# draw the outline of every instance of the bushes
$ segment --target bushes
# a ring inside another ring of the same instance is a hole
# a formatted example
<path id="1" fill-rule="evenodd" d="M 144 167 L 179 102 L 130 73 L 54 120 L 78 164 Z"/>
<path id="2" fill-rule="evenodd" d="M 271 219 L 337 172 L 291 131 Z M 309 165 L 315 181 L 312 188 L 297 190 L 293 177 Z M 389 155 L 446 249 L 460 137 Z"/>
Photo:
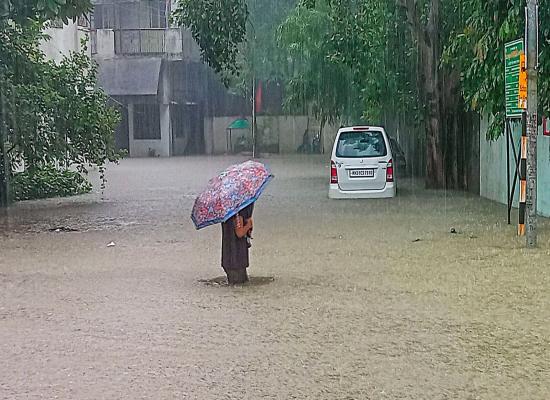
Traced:
<path id="1" fill-rule="evenodd" d="M 71 181 L 67 188 L 70 194 L 81 191 L 82 185 L 76 176 L 57 173 L 58 179 L 42 176 L 57 172 L 50 168 L 36 173 L 35 169 L 47 165 L 69 165 L 80 172 L 86 172 L 87 168 L 104 166 L 108 162 L 116 162 L 123 155 L 116 150 L 114 132 L 120 117 L 119 112 L 110 105 L 108 96 L 97 86 L 97 65 L 86 55 L 86 50 L 66 56 L 58 63 L 48 60 L 40 48 L 40 42 L 46 40 L 42 32 L 43 24 L 38 22 L 22 24 L 12 23 L 3 23 L 0 15 L 0 141 L 8 146 L 0 146 L 0 157 L 8 161 L 7 170 L 11 173 L 22 164 L 39 175 L 35 177 L 41 184 L 35 187 L 41 191 L 33 194 L 29 186 L 23 184 L 15 193 L 15 197 L 40 197 L 66 194 L 62 186 L 49 188 L 48 184 L 55 185 L 55 181 L 63 177 Z M 0 187 L 0 195 L 5 192 L 5 187 Z M 61 0 L 68 3 L 81 0 Z"/>
<path id="2" fill-rule="evenodd" d="M 46 166 L 44 167 L 34 168 L 14 175 L 11 182 L 12 198 L 15 201 L 50 198 L 53 197 L 64 197 L 78 195 L 88 193 L 92 190 L 92 186 L 80 173 L 64 169 L 59 169 L 53 166 Z"/>

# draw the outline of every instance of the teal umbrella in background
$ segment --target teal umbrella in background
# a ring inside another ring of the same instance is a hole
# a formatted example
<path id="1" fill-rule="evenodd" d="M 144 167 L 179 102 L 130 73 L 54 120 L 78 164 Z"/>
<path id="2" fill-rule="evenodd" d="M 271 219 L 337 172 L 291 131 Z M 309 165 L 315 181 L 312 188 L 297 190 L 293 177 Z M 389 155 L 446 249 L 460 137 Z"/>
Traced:
<path id="1" fill-rule="evenodd" d="M 237 119 L 231 123 L 227 129 L 231 129 L 229 130 L 236 129 L 249 129 L 250 127 L 250 125 L 247 119 Z"/>
<path id="2" fill-rule="evenodd" d="M 226 138 L 227 148 L 227 152 L 232 153 L 233 153 L 232 134 L 233 130 L 246 130 L 250 129 L 250 124 L 248 120 L 243 118 L 239 119 L 237 119 L 230 124 L 227 128 L 227 133 L 228 133 Z"/>

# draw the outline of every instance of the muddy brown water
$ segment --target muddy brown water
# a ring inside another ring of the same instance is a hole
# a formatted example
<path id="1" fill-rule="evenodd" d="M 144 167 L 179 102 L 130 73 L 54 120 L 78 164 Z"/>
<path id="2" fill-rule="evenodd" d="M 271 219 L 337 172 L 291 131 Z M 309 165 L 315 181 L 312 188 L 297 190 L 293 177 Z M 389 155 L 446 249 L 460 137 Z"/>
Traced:
<path id="1" fill-rule="evenodd" d="M 505 225 L 505 207 L 462 193 L 424 191 L 420 182 L 402 179 L 398 198 L 389 200 L 331 202 L 326 195 L 328 164 L 321 158 L 272 158 L 268 161 L 277 177 L 256 207 L 251 277 L 274 277 L 268 284 L 232 288 L 202 283 L 220 276 L 220 232 L 216 226 L 196 233 L 188 217 L 194 197 L 209 177 L 238 158 L 196 158 L 127 160 L 108 170 L 109 185 L 105 192 L 74 198 L 21 203 L 0 217 L 0 398 L 12 399 L 348 399 L 548 399 L 550 389 L 550 224 L 542 219 L 539 250 L 525 251 L 522 240 L 515 237 L 515 227 Z"/>

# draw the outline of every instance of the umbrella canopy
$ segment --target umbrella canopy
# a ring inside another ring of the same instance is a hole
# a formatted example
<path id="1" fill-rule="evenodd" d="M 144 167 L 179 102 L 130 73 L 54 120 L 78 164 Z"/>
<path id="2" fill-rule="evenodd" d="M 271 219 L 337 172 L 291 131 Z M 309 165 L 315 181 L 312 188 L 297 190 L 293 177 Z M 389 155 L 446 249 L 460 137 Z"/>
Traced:
<path id="1" fill-rule="evenodd" d="M 237 119 L 230 124 L 227 129 L 232 129 L 236 130 L 243 129 L 249 129 L 250 127 L 248 120 L 244 119 Z"/>
<path id="2" fill-rule="evenodd" d="M 196 198 L 191 217 L 197 229 L 201 229 L 214 224 L 225 222 L 252 203 L 256 201 L 270 181 L 274 177 L 269 170 L 264 164 L 253 161 L 247 161 L 247 162 L 229 167 L 218 176 L 210 180 L 206 189 Z"/>

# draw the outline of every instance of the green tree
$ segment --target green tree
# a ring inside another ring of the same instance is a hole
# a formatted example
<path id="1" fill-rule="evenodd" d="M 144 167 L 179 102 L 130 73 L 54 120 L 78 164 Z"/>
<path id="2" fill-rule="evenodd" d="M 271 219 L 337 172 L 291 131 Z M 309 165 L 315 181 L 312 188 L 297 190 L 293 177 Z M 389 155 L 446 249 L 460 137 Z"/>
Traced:
<path id="1" fill-rule="evenodd" d="M 309 104 L 334 102 L 330 112 L 349 120 L 356 120 L 358 113 L 369 120 L 389 121 L 396 115 L 399 127 L 411 127 L 424 131 L 423 138 L 414 139 L 425 144 L 426 185 L 431 188 L 467 188 L 470 147 L 475 139 L 476 113 L 489 113 L 495 117 L 490 134 L 491 138 L 501 134 L 504 108 L 503 44 L 522 35 L 524 0 L 303 0 L 281 28 L 286 30 L 280 41 L 290 60 L 287 103 L 296 106 L 301 102 Z M 541 25 L 540 92 L 542 109 L 549 110 L 550 74 L 549 28 Z M 540 21 L 550 19 L 550 0 L 540 0 Z M 348 82 L 348 91 L 344 94 L 349 106 L 344 106 L 332 97 L 344 87 L 341 82 Z M 316 104 L 316 115 L 322 115 L 328 107 Z M 246 29 L 246 18 L 239 25 L 240 33 Z M 221 55 L 236 47 L 219 48 Z M 217 22 L 216 13 L 212 13 L 208 19 Z M 233 0 L 245 7 L 245 0 Z M 316 20 L 321 14 L 323 27 Z"/>
<path id="2" fill-rule="evenodd" d="M 41 33 L 45 21 L 54 14 L 56 8 L 49 8 L 52 2 L 37 1 L 35 10 L 29 6 L 35 3 L 10 3 L 8 16 L 0 20 L 0 203 L 5 205 L 8 191 L 7 182 L 13 166 L 23 162 L 26 168 L 31 169 L 50 164 L 60 164 L 76 166 L 80 171 L 85 171 L 88 165 L 102 166 L 107 160 L 114 161 L 120 156 L 114 149 L 113 131 L 118 121 L 118 114 L 107 105 L 107 97 L 96 85 L 96 67 L 84 53 L 77 53 L 65 58 L 59 65 L 46 60 L 39 48 L 39 41 L 48 39 Z M 79 4 L 90 4 L 84 1 L 68 1 L 68 9 L 60 9 L 57 17 L 66 18 L 77 16 L 86 7 L 74 8 Z"/>
<path id="3" fill-rule="evenodd" d="M 467 135 L 473 131 L 468 130 L 465 123 L 463 102 L 460 91 L 460 71 L 450 66 L 441 66 L 442 49 L 449 39 L 450 33 L 461 20 L 460 9 L 455 2 L 437 0 L 398 0 L 391 2 L 380 0 L 343 0 L 311 1 L 301 3 L 307 8 L 324 11 L 328 16 L 325 29 L 331 32 L 324 47 L 331 48 L 330 61 L 346 65 L 339 80 L 332 79 L 328 84 L 329 89 L 336 87 L 347 78 L 350 85 L 348 97 L 350 104 L 344 111 L 345 119 L 356 121 L 358 114 L 371 123 L 384 123 L 391 132 L 407 132 L 406 142 L 425 143 L 425 154 L 420 157 L 420 165 L 426 159 L 426 182 L 428 187 L 465 187 L 466 165 L 462 162 Z M 424 129 L 424 138 L 415 133 Z M 331 91 L 322 86 L 326 94 Z M 317 34 L 312 31 L 309 36 Z"/>
<path id="4" fill-rule="evenodd" d="M 290 39 L 282 42 L 291 60 L 292 69 L 305 71 L 302 75 L 290 75 L 289 85 L 292 90 L 287 91 L 287 99 L 297 107 L 300 102 L 309 103 L 320 100 L 325 106 L 321 109 L 333 114 L 330 119 L 350 123 L 384 124 L 393 133 L 402 132 L 402 139 L 412 143 L 419 140 L 416 133 L 419 125 L 419 104 L 416 92 L 416 59 L 414 55 L 413 43 L 407 27 L 403 22 L 395 3 L 375 0 L 341 0 L 321 1 L 303 1 L 299 7 L 303 11 L 293 13 L 281 28 L 292 27 Z M 300 94 L 309 94 L 310 100 L 300 99 Z M 319 14 L 324 18 L 311 18 Z M 421 162 L 411 162 L 415 167 Z"/>
<path id="5" fill-rule="evenodd" d="M 190 29 L 201 50 L 202 59 L 217 72 L 234 74 L 238 73 L 237 58 L 239 51 L 239 45 L 245 41 L 247 29 L 246 25 L 248 17 L 248 8 L 245 0 L 179 0 L 172 16 L 172 20 L 179 25 Z M 227 75 L 224 80 L 228 82 Z"/>
<path id="6" fill-rule="evenodd" d="M 450 41 L 445 51 L 445 62 L 461 70 L 462 89 L 469 108 L 476 111 L 492 116 L 488 137 L 493 139 L 497 138 L 504 133 L 505 110 L 504 65 L 504 43 L 523 37 L 525 23 L 524 0 L 507 1 L 503 0 L 461 0 L 462 12 L 465 17 L 463 23 L 455 28 Z M 540 25 L 539 91 L 540 112 L 550 112 L 550 29 L 547 24 Z M 550 20 L 550 0 L 540 0 L 540 22 Z"/>
<path id="7" fill-rule="evenodd" d="M 296 4 L 298 0 L 280 0 L 275 2 L 271 0 L 245 0 L 213 1 L 201 0 L 197 1 L 183 0 L 178 3 L 171 17 L 176 24 L 190 29 L 201 50 L 203 60 L 217 72 L 223 75 L 226 83 L 235 85 L 242 80 L 234 79 L 235 76 L 252 69 L 253 65 L 257 76 L 266 79 L 278 75 L 279 50 L 276 41 L 276 30 L 289 12 Z"/>
<path id="8" fill-rule="evenodd" d="M 280 48 L 277 41 L 279 27 L 295 8 L 297 4 L 297 0 L 280 0 L 275 2 L 271 0 L 247 0 L 249 12 L 249 21 L 247 33 L 247 46 L 241 49 L 241 58 L 242 62 L 241 67 L 246 70 L 250 70 L 249 75 L 250 77 L 252 70 L 257 78 L 264 80 L 276 80 L 284 78 L 284 67 L 287 61 L 287 52 Z"/>
<path id="9" fill-rule="evenodd" d="M 3 0 L 0 5 L 0 23 L 10 20 L 23 25 L 30 23 L 39 21 L 43 22 L 55 19 L 60 19 L 67 24 L 69 19 L 73 19 L 91 11 L 92 7 L 91 0 Z"/>
<path id="10" fill-rule="evenodd" d="M 114 144 L 113 130 L 118 122 L 118 112 L 113 108 L 107 107 L 107 96 L 96 88 L 96 67 L 83 51 L 64 58 L 59 65 L 45 59 L 41 52 L 33 44 L 34 62 L 29 66 L 29 71 L 13 75 L 11 81 L 6 83 L 6 97 L 12 100 L 6 103 L 9 150 L 10 158 L 15 165 L 21 162 L 29 169 L 47 164 L 60 163 L 77 166 L 81 171 L 85 171 L 87 165 L 102 165 L 107 161 L 115 161 L 118 156 Z"/>
<path id="11" fill-rule="evenodd" d="M 260 82 L 278 81 L 282 79 L 286 54 L 278 47 L 276 38 L 277 28 L 296 4 L 297 0 L 247 0 L 214 2 L 204 1 L 180 1 L 172 16 L 173 22 L 190 29 L 201 50 L 203 60 L 217 72 L 223 82 L 229 89 L 242 95 L 250 101 L 250 111 L 252 111 L 255 90 Z M 216 25 L 210 22 L 216 20 Z"/>
<path id="12" fill-rule="evenodd" d="M 351 70 L 341 61 L 335 57 L 335 51 L 331 38 L 335 33 L 332 29 L 328 5 L 319 3 L 316 8 L 311 8 L 304 5 L 299 5 L 279 28 L 279 44 L 286 49 L 290 60 L 289 65 L 285 104 L 288 111 L 292 112 L 296 110 L 305 108 L 312 112 L 320 121 L 321 131 L 326 123 L 335 123 L 339 121 L 349 104 L 348 100 L 351 96 L 350 89 L 354 86 L 351 82 Z"/>

